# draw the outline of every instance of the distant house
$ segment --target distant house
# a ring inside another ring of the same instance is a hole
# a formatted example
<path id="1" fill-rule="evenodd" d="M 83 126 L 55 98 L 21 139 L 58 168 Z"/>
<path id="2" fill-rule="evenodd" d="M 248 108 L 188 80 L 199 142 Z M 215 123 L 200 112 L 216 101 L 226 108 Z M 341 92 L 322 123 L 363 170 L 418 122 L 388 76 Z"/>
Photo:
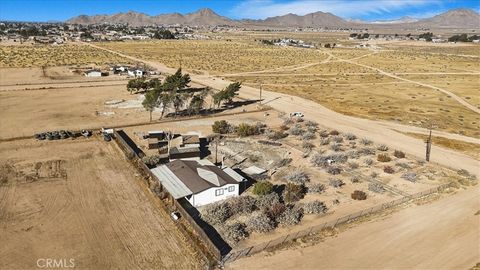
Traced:
<path id="1" fill-rule="evenodd" d="M 134 77 L 142 77 L 146 75 L 146 71 L 141 69 L 129 69 L 127 72 L 128 75 Z"/>
<path id="2" fill-rule="evenodd" d="M 229 167 L 221 168 L 216 166 L 208 160 L 176 160 L 152 169 L 151 170 L 158 180 L 168 191 L 175 199 L 185 198 L 195 207 L 206 205 L 232 197 L 238 196 L 240 191 L 240 184 L 247 180 Z"/>
<path id="3" fill-rule="evenodd" d="M 102 76 L 102 72 L 99 70 L 89 70 L 84 73 L 84 75 L 87 77 L 100 77 Z"/>

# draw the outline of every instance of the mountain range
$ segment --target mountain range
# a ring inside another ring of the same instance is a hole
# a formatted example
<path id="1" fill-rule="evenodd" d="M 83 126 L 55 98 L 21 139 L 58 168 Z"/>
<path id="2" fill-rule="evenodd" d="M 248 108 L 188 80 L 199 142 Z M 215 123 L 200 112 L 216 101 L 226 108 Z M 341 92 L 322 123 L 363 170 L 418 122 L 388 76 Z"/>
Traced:
<path id="1" fill-rule="evenodd" d="M 253 20 L 249 19 L 235 20 L 219 15 L 209 8 L 205 8 L 195 12 L 186 14 L 174 13 L 152 16 L 142 13 L 132 11 L 110 15 L 96 15 L 92 16 L 82 15 L 72 18 L 66 21 L 67 23 L 76 24 L 126 23 L 133 26 L 156 25 L 172 25 L 176 24 L 194 26 L 212 26 L 223 25 L 245 27 L 249 26 L 254 27 L 325 27 L 332 28 L 386 26 L 394 27 L 415 28 L 421 27 L 430 28 L 445 28 L 476 29 L 480 28 L 480 14 L 470 9 L 453 9 L 430 18 L 420 19 L 405 17 L 396 20 L 367 22 L 355 20 L 346 20 L 333 14 L 319 11 L 301 16 L 294 14 L 288 14 L 280 16 L 271 17 L 261 20 Z"/>

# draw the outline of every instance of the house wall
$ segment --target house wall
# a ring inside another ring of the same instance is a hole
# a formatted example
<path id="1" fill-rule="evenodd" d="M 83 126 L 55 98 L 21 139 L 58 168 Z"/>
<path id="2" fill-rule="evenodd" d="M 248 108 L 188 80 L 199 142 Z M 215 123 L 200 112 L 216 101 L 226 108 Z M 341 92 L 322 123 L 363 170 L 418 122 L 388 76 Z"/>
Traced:
<path id="1" fill-rule="evenodd" d="M 239 194 L 239 184 L 228 184 L 221 187 L 213 187 L 209 189 L 203 191 L 197 194 L 192 195 L 188 200 L 187 196 L 187 199 L 194 207 L 196 207 L 212 203 L 226 199 L 231 197 L 238 196 Z M 216 190 L 217 190 L 219 189 L 223 190 L 223 195 L 216 196 Z M 230 187 L 234 187 L 233 191 L 229 192 L 228 189 Z"/>

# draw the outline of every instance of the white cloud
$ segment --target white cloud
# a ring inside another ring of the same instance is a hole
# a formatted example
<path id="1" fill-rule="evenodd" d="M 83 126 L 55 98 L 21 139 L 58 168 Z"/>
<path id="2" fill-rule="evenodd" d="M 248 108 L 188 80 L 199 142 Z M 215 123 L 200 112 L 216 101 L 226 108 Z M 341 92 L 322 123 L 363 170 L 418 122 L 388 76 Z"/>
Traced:
<path id="1" fill-rule="evenodd" d="M 357 17 L 372 14 L 386 14 L 412 7 L 430 6 L 439 2 L 436 0 L 369 0 L 359 1 L 337 0 L 319 0 L 315 1 L 305 0 L 296 0 L 288 2 L 276 2 L 272 0 L 247 0 L 232 8 L 231 14 L 239 18 L 262 19 L 268 17 L 283 15 L 290 13 L 302 15 L 318 11 L 329 12 L 341 17 Z"/>

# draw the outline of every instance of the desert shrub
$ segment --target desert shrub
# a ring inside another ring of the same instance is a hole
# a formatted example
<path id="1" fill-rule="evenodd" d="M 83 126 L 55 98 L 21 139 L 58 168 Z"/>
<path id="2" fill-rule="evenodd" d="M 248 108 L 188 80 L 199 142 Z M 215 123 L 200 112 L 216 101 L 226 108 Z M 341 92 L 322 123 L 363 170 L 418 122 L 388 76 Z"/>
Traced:
<path id="1" fill-rule="evenodd" d="M 273 184 L 267 181 L 261 181 L 254 184 L 253 193 L 256 195 L 265 195 L 271 193 L 273 190 Z"/>
<path id="2" fill-rule="evenodd" d="M 304 119 L 300 117 L 296 117 L 294 118 L 295 122 L 299 123 L 304 122 Z"/>
<path id="3" fill-rule="evenodd" d="M 357 138 L 356 135 L 355 135 L 351 133 L 347 133 L 345 134 L 344 135 L 345 139 L 350 140 L 355 140 Z"/>
<path id="4" fill-rule="evenodd" d="M 340 167 L 336 166 L 331 166 L 326 169 L 327 173 L 334 175 L 337 175 L 341 173 L 342 169 Z"/>
<path id="5" fill-rule="evenodd" d="M 305 124 L 305 126 L 310 127 L 318 127 L 318 123 L 314 121 L 308 120 L 310 121 L 306 121 Z"/>
<path id="6" fill-rule="evenodd" d="M 361 144 L 367 146 L 372 144 L 373 142 L 370 140 L 366 138 L 362 138 L 360 141 Z"/>
<path id="7" fill-rule="evenodd" d="M 365 156 L 370 155 L 374 155 L 375 153 L 375 149 L 365 147 L 363 148 L 362 148 L 358 150 L 357 150 L 360 155 Z"/>
<path id="8" fill-rule="evenodd" d="M 341 148 L 342 145 L 340 143 L 334 142 L 330 145 L 331 150 L 335 151 L 336 152 L 343 150 Z"/>
<path id="9" fill-rule="evenodd" d="M 369 175 L 373 178 L 379 177 L 378 176 L 379 174 L 377 172 L 373 172 Z"/>
<path id="10" fill-rule="evenodd" d="M 201 218 L 207 222 L 211 224 L 219 224 L 225 222 L 232 214 L 232 212 L 229 204 L 225 203 L 214 203 L 204 206 L 201 212 Z"/>
<path id="11" fill-rule="evenodd" d="M 380 154 L 377 156 L 377 160 L 381 162 L 387 162 L 391 161 L 391 158 L 387 155 L 389 154 Z"/>
<path id="12" fill-rule="evenodd" d="M 364 192 L 359 190 L 355 190 L 351 195 L 351 198 L 355 200 L 366 200 L 367 196 L 368 195 Z"/>
<path id="13" fill-rule="evenodd" d="M 292 162 L 292 159 L 290 158 L 284 158 L 282 159 L 281 159 L 273 163 L 273 167 L 282 167 L 286 166 Z"/>
<path id="14" fill-rule="evenodd" d="M 346 154 L 349 158 L 356 159 L 360 158 L 361 155 L 360 154 L 357 150 L 351 150 L 346 153 Z"/>
<path id="15" fill-rule="evenodd" d="M 396 173 L 395 172 L 395 171 L 393 167 L 389 166 L 385 166 L 383 169 L 384 172 L 390 174 Z"/>
<path id="16" fill-rule="evenodd" d="M 303 141 L 302 144 L 302 148 L 305 150 L 311 150 L 315 147 L 314 144 L 311 143 L 307 141 Z"/>
<path id="17" fill-rule="evenodd" d="M 383 144 L 379 145 L 377 148 L 377 150 L 382 151 L 388 151 L 388 149 L 389 149 L 387 145 Z"/>
<path id="18" fill-rule="evenodd" d="M 283 194 L 284 201 L 290 203 L 290 202 L 294 202 L 299 200 L 304 197 L 305 191 L 304 186 L 302 185 L 298 185 L 290 182 L 286 184 Z"/>
<path id="19" fill-rule="evenodd" d="M 359 183 L 360 181 L 360 176 L 356 175 L 353 175 L 350 179 L 351 182 L 354 183 Z"/>
<path id="20" fill-rule="evenodd" d="M 212 126 L 212 130 L 214 133 L 225 134 L 229 133 L 230 129 L 231 131 L 231 126 L 228 122 L 224 120 L 219 120 L 221 121 L 215 121 L 213 125 Z"/>
<path id="21" fill-rule="evenodd" d="M 257 198 L 257 204 L 256 204 L 259 209 L 267 209 L 273 205 L 280 202 L 280 199 L 278 194 L 273 192 L 266 195 Z"/>
<path id="22" fill-rule="evenodd" d="M 327 208 L 324 202 L 320 202 L 322 201 L 315 200 L 315 201 L 305 203 L 303 206 L 304 213 L 309 214 L 319 214 L 327 212 L 328 209 Z"/>
<path id="23" fill-rule="evenodd" d="M 240 241 L 247 238 L 248 237 L 248 233 L 246 229 L 246 225 L 240 222 L 236 222 L 232 224 L 228 224 L 224 226 L 224 235 L 225 239 L 230 245 L 234 245 Z"/>
<path id="24" fill-rule="evenodd" d="M 311 126 L 307 126 L 307 131 L 313 133 L 315 133 L 317 131 L 317 127 Z"/>
<path id="25" fill-rule="evenodd" d="M 306 131 L 297 125 L 295 126 L 290 128 L 289 130 L 289 134 L 297 136 L 303 135 L 302 134 Z"/>
<path id="26" fill-rule="evenodd" d="M 251 136 L 256 134 L 257 130 L 255 126 L 247 124 L 248 123 L 240 123 L 236 128 L 236 132 L 238 136 L 243 137 Z"/>
<path id="27" fill-rule="evenodd" d="M 395 165 L 401 168 L 406 169 L 411 169 L 410 165 L 406 163 L 404 163 L 398 162 L 400 163 L 396 163 Z"/>
<path id="28" fill-rule="evenodd" d="M 364 162 L 365 164 L 370 166 L 371 165 L 373 164 L 373 160 L 369 158 L 365 159 Z"/>
<path id="29" fill-rule="evenodd" d="M 320 144 L 323 145 L 328 145 L 330 142 L 329 138 L 323 138 L 320 140 Z"/>
<path id="30" fill-rule="evenodd" d="M 267 133 L 267 138 L 271 140 L 279 140 L 284 138 L 288 136 L 288 134 L 282 131 L 271 131 Z"/>
<path id="31" fill-rule="evenodd" d="M 329 180 L 329 185 L 335 188 L 339 188 L 345 184 L 342 180 L 338 179 L 334 179 L 332 178 L 330 179 Z"/>
<path id="32" fill-rule="evenodd" d="M 290 128 L 286 125 L 281 125 L 280 128 L 280 130 L 285 131 L 289 129 Z"/>
<path id="33" fill-rule="evenodd" d="M 302 210 L 296 207 L 295 207 L 289 206 L 291 207 L 287 207 L 280 217 L 278 219 L 279 224 L 283 225 L 284 226 L 289 226 L 298 224 L 300 222 L 303 215 Z"/>
<path id="34" fill-rule="evenodd" d="M 227 200 L 226 203 L 228 203 L 230 207 L 232 215 L 239 214 L 245 214 L 252 213 L 256 208 L 256 199 L 250 196 L 237 196 L 239 197 L 234 197 Z"/>
<path id="35" fill-rule="evenodd" d="M 357 169 L 359 166 L 360 165 L 356 162 L 349 162 L 348 165 L 349 168 L 353 170 L 353 169 Z"/>
<path id="36" fill-rule="evenodd" d="M 385 192 L 385 190 L 383 186 L 381 184 L 377 183 L 371 183 L 368 185 L 368 189 L 373 192 L 377 193 L 381 193 Z"/>
<path id="37" fill-rule="evenodd" d="M 475 180 L 477 179 L 476 175 L 472 174 L 468 171 L 464 169 L 461 169 L 457 171 L 457 174 L 462 176 L 466 177 L 471 180 Z"/>
<path id="38" fill-rule="evenodd" d="M 254 134 L 261 134 L 265 133 L 267 126 L 267 125 L 261 122 L 256 122 L 256 124 L 254 126 L 255 130 Z"/>
<path id="39" fill-rule="evenodd" d="M 283 125 L 286 126 L 290 125 L 294 123 L 294 120 L 292 118 L 288 117 L 287 117 L 283 119 Z"/>
<path id="40" fill-rule="evenodd" d="M 310 160 L 313 166 L 319 167 L 323 167 L 327 165 L 328 165 L 326 157 L 319 153 L 315 153 Z"/>
<path id="41" fill-rule="evenodd" d="M 403 174 L 402 173 L 401 178 L 402 178 L 408 181 L 412 182 L 416 182 L 417 178 L 417 174 L 414 172 L 407 172 Z"/>
<path id="42" fill-rule="evenodd" d="M 322 138 L 326 138 L 330 135 L 329 134 L 326 130 L 321 130 L 323 131 L 319 132 L 319 136 Z"/>
<path id="43" fill-rule="evenodd" d="M 395 150 L 393 155 L 397 158 L 405 158 L 405 153 L 401 151 L 397 150 Z"/>
<path id="44" fill-rule="evenodd" d="M 282 215 L 286 208 L 285 204 L 277 202 L 268 207 L 265 212 L 266 213 L 267 213 L 269 217 L 273 220 L 276 220 Z"/>
<path id="45" fill-rule="evenodd" d="M 337 130 L 333 130 L 329 132 L 330 135 L 335 136 L 340 134 Z"/>
<path id="46" fill-rule="evenodd" d="M 346 154 L 340 153 L 333 153 L 335 154 L 328 155 L 327 158 L 328 160 L 332 160 L 335 163 L 344 163 L 348 161 L 348 156 Z"/>
<path id="47" fill-rule="evenodd" d="M 304 171 L 300 169 L 296 169 L 288 173 L 284 178 L 285 180 L 298 184 L 305 184 L 305 183 L 310 181 L 310 179 L 307 173 Z"/>
<path id="48" fill-rule="evenodd" d="M 325 185 L 318 183 L 313 183 L 315 184 L 311 184 L 307 185 L 307 192 L 310 193 L 322 193 L 325 189 Z"/>
<path id="49" fill-rule="evenodd" d="M 332 140 L 337 143 L 339 143 L 343 142 L 343 137 L 339 136 L 334 136 L 330 138 L 332 139 L 330 140 Z"/>
<path id="50" fill-rule="evenodd" d="M 265 233 L 270 231 L 274 229 L 275 228 L 275 224 L 273 220 L 265 213 L 261 212 L 257 213 L 256 213 L 248 220 L 247 224 L 247 228 L 251 231 L 262 233 Z"/>
<path id="51" fill-rule="evenodd" d="M 304 133 L 302 138 L 304 139 L 302 140 L 310 140 L 315 139 L 315 134 L 312 132 L 308 131 Z"/>

